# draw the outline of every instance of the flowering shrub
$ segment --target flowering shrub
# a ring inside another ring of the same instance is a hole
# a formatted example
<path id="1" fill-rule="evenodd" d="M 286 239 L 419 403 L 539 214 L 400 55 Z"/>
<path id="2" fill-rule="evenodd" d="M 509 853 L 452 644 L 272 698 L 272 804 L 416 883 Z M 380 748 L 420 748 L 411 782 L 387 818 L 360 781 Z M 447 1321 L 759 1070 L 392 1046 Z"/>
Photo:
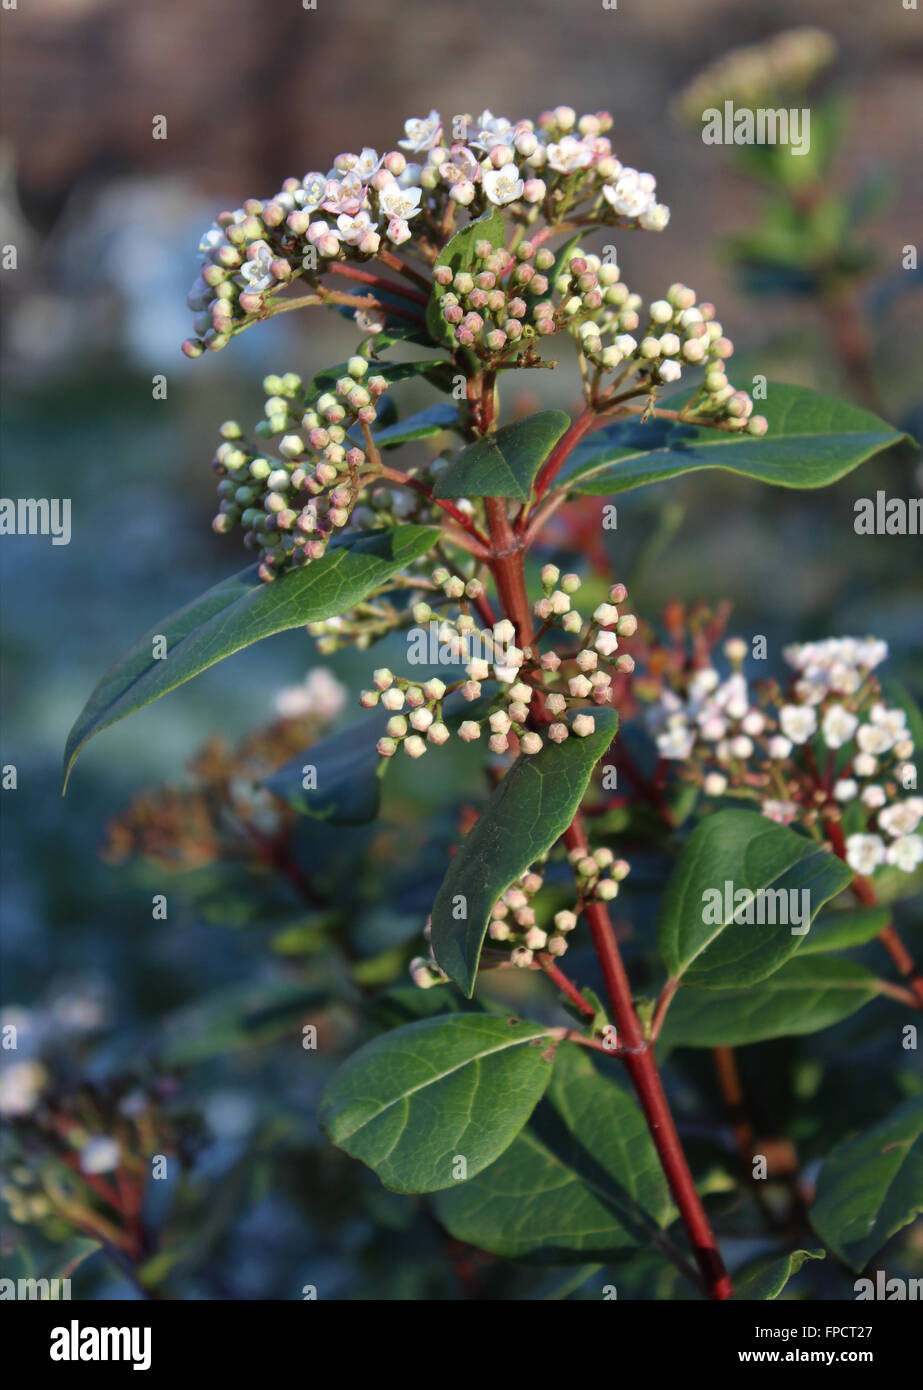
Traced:
<path id="1" fill-rule="evenodd" d="M 481 116 L 411 118 L 395 150 L 338 154 L 329 172 L 288 179 L 276 194 L 221 214 L 203 239 L 187 355 L 224 348 L 245 327 L 284 311 L 328 305 L 356 320 L 355 354 L 306 381 L 294 372 L 266 377 L 265 417 L 251 430 L 227 420 L 216 455 L 219 533 L 238 527 L 258 562 L 159 624 L 101 679 L 68 740 L 66 772 L 89 737 L 234 652 L 278 631 L 305 626 L 322 653 L 389 640 L 397 670 L 370 662 L 356 726 L 329 736 L 314 726 L 291 748 L 299 717 L 339 705 L 327 680 L 283 697 L 276 733 L 230 760 L 215 753 L 205 779 L 274 868 L 291 873 L 288 833 L 306 818 L 349 826 L 373 821 L 394 760 L 449 757 L 448 744 L 482 760 L 491 794 L 459 816 L 459 842 L 418 925 L 399 1025 L 369 1038 L 327 1085 L 318 1114 L 328 1136 L 400 1193 L 428 1193 L 451 1236 L 499 1255 L 579 1263 L 642 1247 L 665 1254 L 700 1293 L 723 1300 L 734 1290 L 667 1101 L 654 1045 L 719 1048 L 726 1077 L 729 1045 L 821 1029 L 881 995 L 890 1007 L 919 1008 L 923 987 L 876 891 L 888 868 L 911 880 L 922 856 L 914 754 L 919 712 L 877 684 L 884 643 L 843 638 L 789 649 L 792 688 L 746 682 L 742 640 L 726 642 L 727 676 L 711 660 L 724 621 L 667 617 L 665 641 L 633 612 L 626 585 L 555 564 L 548 523 L 584 496 L 605 497 L 702 468 L 721 468 L 787 489 L 823 487 L 900 437 L 870 412 L 788 385 L 770 385 L 758 399 L 727 377 L 733 346 L 712 305 L 678 282 L 647 304 L 624 284 L 611 246 L 585 245 L 593 232 L 661 230 L 669 220 L 652 175 L 622 166 L 611 145 L 611 117 L 558 107 L 533 121 Z M 610 908 L 632 870 L 624 846 L 655 843 L 667 859 L 657 930 L 661 989 L 646 1001 L 630 983 Z M 502 413 L 509 373 L 552 369 L 570 347 L 580 368 L 583 404 L 573 417 L 552 408 L 514 419 Z M 125 852 L 175 842 L 176 803 L 163 797 L 114 825 L 111 848 Z M 505 969 L 546 976 L 550 997 L 536 1020 L 511 1017 L 490 987 Z M 736 1281 L 739 1295 L 774 1297 L 806 1253 L 777 1249 Z M 819 1199 L 816 1235 L 850 1263 L 849 1206 Z M 831 953 L 879 935 L 902 978 L 889 980 Z M 227 820 L 203 790 L 195 839 L 210 857 L 227 849 Z M 588 938 L 606 998 L 564 973 L 562 958 Z M 554 1137 L 555 1129 L 590 1154 L 619 1199 L 612 1204 Z M 399 387 L 424 382 L 445 398 L 402 419 Z M 807 895 L 802 915 L 746 916 L 769 893 L 780 913 L 790 894 Z M 679 1216 L 697 1267 L 663 1233 Z M 705 897 L 729 886 L 732 910 L 709 915 Z M 921 1122 L 918 1097 L 894 1121 L 902 1133 Z M 904 1207 L 881 1218 L 882 1240 L 912 1215 Z"/>

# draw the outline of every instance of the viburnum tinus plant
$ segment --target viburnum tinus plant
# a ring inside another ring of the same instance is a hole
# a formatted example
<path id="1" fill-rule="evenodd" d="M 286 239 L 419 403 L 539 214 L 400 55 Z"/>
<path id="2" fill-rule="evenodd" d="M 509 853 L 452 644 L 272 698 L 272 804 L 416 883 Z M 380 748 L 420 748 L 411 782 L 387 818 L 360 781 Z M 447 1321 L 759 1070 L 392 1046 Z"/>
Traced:
<path id="1" fill-rule="evenodd" d="M 727 373 L 733 347 L 712 305 L 682 283 L 668 283 L 648 305 L 624 283 L 610 245 L 589 249 L 592 233 L 661 231 L 669 220 L 652 175 L 621 165 L 610 140 L 611 117 L 558 107 L 533 121 L 482 115 L 410 119 L 396 150 L 338 154 L 329 172 L 289 178 L 275 195 L 221 214 L 202 240 L 187 356 L 219 350 L 252 324 L 295 309 L 329 305 L 356 321 L 356 353 L 306 381 L 295 372 L 265 378 L 265 416 L 252 428 L 230 420 L 219 430 L 217 532 L 241 531 L 257 562 L 158 625 L 102 678 L 70 735 L 65 772 L 88 737 L 261 638 L 305 624 L 322 652 L 406 635 L 404 670 L 370 662 L 357 726 L 316 743 L 269 779 L 270 791 L 305 815 L 349 825 L 376 816 L 380 784 L 394 758 L 439 758 L 442 745 L 461 739 L 483 762 L 491 792 L 448 862 L 410 969 L 419 990 L 415 1020 L 371 1039 L 341 1069 L 325 1092 L 319 1116 L 330 1138 L 399 1192 L 430 1193 L 450 1234 L 502 1256 L 580 1263 L 634 1247 L 666 1254 L 701 1292 L 723 1300 L 733 1288 L 669 1107 L 654 1044 L 723 1047 L 747 1041 L 822 1028 L 880 994 L 914 1005 L 912 991 L 828 954 L 844 939 L 883 938 L 903 974 L 911 970 L 887 917 L 820 909 L 856 895 L 868 910 L 880 871 L 912 872 L 921 856 L 913 752 L 919 716 L 880 691 L 874 675 L 883 645 L 848 639 L 794 650 L 795 688 L 750 694 L 740 669 L 747 647 L 732 639 L 724 675 L 712 661 L 722 622 L 669 614 L 665 640 L 633 613 L 624 583 L 561 570 L 550 558 L 548 523 L 581 496 L 605 497 L 702 468 L 721 468 L 785 488 L 820 488 L 896 441 L 899 434 L 868 412 L 790 385 L 770 385 L 760 410 Z M 610 809 L 646 805 L 677 862 L 663 892 L 658 930 L 662 985 L 654 999 L 639 999 L 627 973 L 609 909 L 630 871 Z M 478 989 L 485 970 L 540 970 L 572 1016 L 567 1024 L 511 1017 Z M 554 408 L 512 420 L 503 414 L 507 386 L 550 369 L 571 350 L 579 366 L 584 404 L 573 418 Z M 795 1251 L 747 1272 L 737 1291 L 773 1297 L 805 1254 Z M 740 909 L 767 893 L 808 895 L 805 916 L 754 923 Z M 569 946 L 586 933 L 597 956 L 604 1000 L 564 971 Z M 653 774 L 639 767 L 618 724 L 640 712 L 660 752 Z M 408 419 L 399 415 L 400 382 L 425 382 L 443 398 Z M 846 1248 L 829 1200 L 819 1231 L 836 1251 Z M 705 896 L 730 884 L 731 906 L 705 911 Z M 910 1215 L 889 1210 L 882 1239 Z M 693 1258 L 667 1231 L 679 1219 Z M 444 443 L 436 457 L 415 445 L 428 437 Z"/>

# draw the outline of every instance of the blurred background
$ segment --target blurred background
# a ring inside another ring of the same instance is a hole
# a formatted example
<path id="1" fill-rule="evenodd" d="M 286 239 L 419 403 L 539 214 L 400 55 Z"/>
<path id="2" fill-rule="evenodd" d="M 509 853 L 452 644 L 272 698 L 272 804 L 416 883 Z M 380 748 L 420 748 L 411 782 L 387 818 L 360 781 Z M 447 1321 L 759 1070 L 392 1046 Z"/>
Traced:
<path id="1" fill-rule="evenodd" d="M 36 1061 L 90 1137 L 119 1132 L 129 1148 L 146 1124 L 177 1162 L 146 1221 L 165 1238 L 106 1260 L 94 1239 L 50 1214 L 20 1162 L 0 1247 L 18 1269 L 72 1268 L 82 1297 L 142 1297 L 141 1282 L 176 1298 L 298 1298 L 309 1283 L 325 1298 L 544 1297 L 546 1273 L 502 1272 L 447 1240 L 422 1204 L 396 1198 L 318 1138 L 312 1111 L 326 1070 L 357 1041 L 356 999 L 377 983 L 402 985 L 457 822 L 458 800 L 480 790 L 463 763 L 393 787 L 380 831 L 293 831 L 298 870 L 322 885 L 312 901 L 292 873 L 282 888 L 214 815 L 214 788 L 275 760 L 296 729 L 278 724 L 277 693 L 300 683 L 317 658 L 304 632 L 288 633 L 243 652 L 94 742 L 61 800 L 59 770 L 65 734 L 102 670 L 159 619 L 248 562 L 235 539 L 214 536 L 212 455 L 223 418 L 259 418 L 266 372 L 310 372 L 349 354 L 357 338 L 347 321 L 287 315 L 196 363 L 180 355 L 199 238 L 216 213 L 366 144 L 392 148 L 408 116 L 490 109 L 515 119 L 563 102 L 614 113 L 613 148 L 624 163 L 653 171 L 673 217 L 664 234 L 617 234 L 622 278 L 648 299 L 680 279 L 714 302 L 735 346 L 734 381 L 759 373 L 846 396 L 922 436 L 920 276 L 901 261 L 921 229 L 919 124 L 923 19 L 894 0 L 625 0 L 610 12 L 597 3 L 423 5 L 419 0 L 318 0 L 317 10 L 247 1 L 36 0 L 3 13 L 0 245 L 16 247 L 16 269 L 3 269 L 2 495 L 72 498 L 72 542 L 4 536 L 2 544 L 2 764 L 17 767 L 17 789 L 3 792 L 2 1020 L 19 1028 L 18 1058 Z M 668 599 L 733 600 L 732 631 L 767 634 L 771 648 L 818 635 L 873 632 L 892 643 L 891 673 L 921 692 L 919 537 L 856 537 L 852 523 L 856 497 L 919 495 L 923 481 L 910 448 L 877 459 L 821 494 L 764 489 L 713 471 L 619 498 L 619 531 L 606 539 L 613 576 L 630 581 L 635 610 L 653 621 Z M 816 146 L 794 185 L 761 154 L 705 145 L 678 98 L 693 78 L 727 51 L 808 23 L 830 34 L 835 56 L 790 103 L 812 105 Z M 352 722 L 368 659 L 349 651 L 324 660 L 344 692 L 314 697 L 306 731 Z M 347 945 L 322 881 L 334 863 L 358 866 Z M 190 829 L 190 802 L 148 804 L 119 832 L 110 826 L 146 788 L 166 782 L 202 797 Z M 269 747 L 220 754 L 188 773 L 187 762 L 216 733 L 233 749 L 252 727 L 270 725 Z M 542 373 L 543 405 L 573 405 L 576 378 Z M 299 1046 L 305 1009 L 327 1030 L 316 1060 Z M 777 1045 L 775 1075 L 802 1073 L 798 1045 Z M 842 1027 L 822 1036 L 830 1068 L 844 1055 Z M 809 1159 L 824 1118 L 798 1136 Z M 425 387 L 408 386 L 406 409 L 429 403 Z M 154 893 L 168 896 L 167 920 L 151 918 Z M 694 1140 L 697 1075 L 687 1097 Z M 151 137 L 155 117 L 166 117 L 167 139 Z M 241 879 L 211 873 L 225 859 Z"/>

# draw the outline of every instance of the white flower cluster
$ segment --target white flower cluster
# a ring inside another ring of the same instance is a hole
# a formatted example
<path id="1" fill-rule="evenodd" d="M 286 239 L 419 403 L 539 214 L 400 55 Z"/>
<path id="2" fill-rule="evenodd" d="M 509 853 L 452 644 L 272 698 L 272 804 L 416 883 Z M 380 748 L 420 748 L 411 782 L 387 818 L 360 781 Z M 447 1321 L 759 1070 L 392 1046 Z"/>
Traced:
<path id="1" fill-rule="evenodd" d="M 347 525 L 353 508 L 370 477 L 365 452 L 348 436 L 352 426 L 373 423 L 375 415 L 374 401 L 388 388 L 384 377 L 374 375 L 364 380 L 369 367 L 365 357 L 350 358 L 347 374 L 311 403 L 305 400 L 300 377 L 294 374 L 267 377 L 262 385 L 269 394 L 264 406 L 266 418 L 257 425 L 254 433 L 264 441 L 280 436 L 276 455 L 245 439 L 237 421 L 226 422 L 221 429 L 223 440 L 212 462 L 218 477 L 219 511 L 213 522 L 213 530 L 224 534 L 239 524 L 245 528 L 245 545 L 260 552 L 259 576 L 265 581 L 273 580 L 283 568 L 321 558 L 333 533 Z"/>
<path id="2" fill-rule="evenodd" d="M 188 297 L 197 336 L 183 344 L 187 356 L 222 348 L 232 335 L 263 312 L 268 298 L 302 274 L 313 280 L 334 260 L 366 260 L 416 239 L 438 245 L 453 233 L 456 211 L 464 208 L 472 218 L 499 206 L 526 226 L 543 216 L 552 224 L 571 216 L 607 224 L 661 230 L 669 221 L 669 210 L 657 201 L 655 176 L 622 166 L 606 134 L 613 121 L 607 112 L 579 117 L 572 108 L 561 106 L 533 120 L 511 121 L 485 110 L 476 118 L 464 114 L 445 122 L 438 112 L 406 121 L 401 148 L 381 154 L 369 147 L 337 156 L 330 171 L 286 179 L 280 191 L 268 200 L 249 199 L 238 209 L 222 213 L 200 243 L 202 269 Z"/>
<path id="3" fill-rule="evenodd" d="M 783 824 L 829 822 L 838 824 L 849 811 L 850 828 L 857 819 L 865 824 L 845 837 L 846 860 L 857 874 L 870 874 L 886 863 L 911 873 L 923 859 L 923 836 L 916 833 L 923 814 L 923 798 L 901 794 L 916 787 L 915 750 L 904 709 L 890 706 L 883 698 L 874 671 L 888 655 L 887 643 L 877 639 L 836 638 L 788 647 L 783 655 L 797 673 L 787 694 L 769 682 L 753 697 L 740 667 L 747 647 L 740 639 L 730 639 L 724 650 L 736 668 L 723 680 L 712 665 L 697 669 L 683 681 L 682 690 L 664 689 L 649 717 L 661 758 L 685 762 L 708 796 L 729 794 L 758 797 L 764 815 Z"/>

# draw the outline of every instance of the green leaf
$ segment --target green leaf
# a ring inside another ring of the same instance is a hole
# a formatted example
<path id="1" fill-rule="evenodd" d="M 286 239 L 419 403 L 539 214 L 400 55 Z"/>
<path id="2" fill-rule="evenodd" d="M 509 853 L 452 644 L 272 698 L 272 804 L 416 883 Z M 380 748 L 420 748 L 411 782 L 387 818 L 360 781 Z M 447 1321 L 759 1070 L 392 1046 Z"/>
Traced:
<path id="1" fill-rule="evenodd" d="M 311 1014 L 327 1004 L 329 997 L 325 990 L 291 981 L 277 979 L 254 984 L 232 985 L 176 1012 L 165 1022 L 162 1042 L 157 1052 L 158 1060 L 166 1066 L 187 1066 L 243 1049 L 258 1047 L 285 1037 L 301 1042 L 301 1025 L 310 1020 Z"/>
<path id="2" fill-rule="evenodd" d="M 808 1034 L 829 1027 L 857 1011 L 879 993 L 876 977 L 860 965 L 835 957 L 807 958 L 802 951 L 766 979 L 752 986 L 734 989 L 680 989 L 672 1001 L 662 1027 L 661 1040 L 665 1045 L 699 1047 L 738 1046 L 774 1038 Z"/>
<path id="3" fill-rule="evenodd" d="M 821 1249 L 809 1250 L 799 1249 L 785 1255 L 773 1255 L 761 1257 L 749 1263 L 734 1275 L 735 1298 L 741 1300 L 775 1300 L 791 1278 L 798 1273 L 807 1260 L 821 1260 L 825 1258 L 825 1251 Z"/>
<path id="4" fill-rule="evenodd" d="M 504 219 L 498 208 L 470 222 L 452 237 L 439 254 L 433 268 L 448 264 L 454 272 L 471 269 L 475 263 L 475 246 L 479 240 L 486 239 L 496 250 L 505 244 L 506 228 Z M 455 348 L 454 330 L 443 318 L 440 301 L 447 288 L 434 283 L 433 291 L 426 309 L 426 323 L 433 340 L 438 344 Z"/>
<path id="5" fill-rule="evenodd" d="M 264 638 L 311 621 L 339 615 L 432 548 L 439 534 L 435 528 L 406 525 L 387 531 L 359 533 L 330 548 L 322 558 L 267 583 L 261 581 L 254 566 L 218 584 L 178 612 L 156 624 L 102 677 L 70 732 L 65 749 L 64 786 L 81 747 L 99 731 L 156 700 L 224 658 Z M 165 637 L 167 657 L 154 658 L 153 638 Z"/>
<path id="6" fill-rule="evenodd" d="M 752 812 L 731 809 L 708 815 L 691 834 L 667 883 L 658 924 L 658 944 L 671 976 L 703 988 L 725 989 L 752 984 L 767 977 L 796 951 L 804 938 L 796 932 L 815 916 L 822 905 L 849 884 L 852 874 L 838 858 L 793 831 Z M 761 924 L 733 920 L 747 902 L 754 916 L 775 914 L 781 921 Z"/>
<path id="7" fill-rule="evenodd" d="M 766 483 L 791 488 L 818 488 L 834 482 L 873 455 L 906 437 L 871 412 L 797 386 L 770 384 L 766 401 L 756 405 L 770 424 L 765 437 L 733 433 L 661 419 L 640 423 L 618 422 L 589 437 L 575 451 L 568 466 L 566 482 L 570 490 L 598 495 L 611 495 L 703 468 L 722 468 Z M 663 408 L 680 409 L 689 393 L 663 401 Z"/>
<path id="8" fill-rule="evenodd" d="M 431 939 L 434 953 L 442 969 L 471 997 L 490 911 L 503 892 L 566 831 L 579 805 L 595 765 L 615 735 L 617 717 L 614 710 L 600 707 L 594 710 L 596 731 L 585 739 L 572 735 L 559 745 L 548 741 L 537 755 L 521 755 L 493 793 L 482 814 L 451 861 L 433 906 Z"/>
<path id="9" fill-rule="evenodd" d="M 449 429 L 458 427 L 459 419 L 457 406 L 452 402 L 438 402 L 428 408 L 390 426 L 373 432 L 373 440 L 380 449 L 389 448 L 410 441 L 435 435 Z M 359 437 L 361 443 L 361 431 Z"/>
<path id="10" fill-rule="evenodd" d="M 508 497 L 523 502 L 528 500 L 536 474 L 571 423 L 568 415 L 562 411 L 552 410 L 537 413 L 502 428 L 495 433 L 478 440 L 461 452 L 439 476 L 434 489 L 434 496 L 445 498 L 485 496 Z"/>
<path id="11" fill-rule="evenodd" d="M 453 1185 L 457 1158 L 464 1157 L 470 1177 L 480 1172 L 502 1154 L 522 1128 L 550 1081 L 551 1065 L 544 1046 L 549 1034 L 545 1025 L 468 1013 L 428 1018 L 379 1037 L 356 1052 L 336 1074 L 324 1092 L 318 1113 L 321 1125 L 335 1144 L 373 1168 L 386 1186 L 399 1192 L 430 1192 Z"/>
<path id="12" fill-rule="evenodd" d="M 386 713 L 345 729 L 304 750 L 264 781 L 263 785 L 272 793 L 302 813 L 317 819 L 337 824 L 352 825 L 367 823 L 377 815 L 380 798 L 380 779 L 377 775 L 380 761 L 376 746 L 390 716 Z M 306 768 L 313 769 L 313 788 L 304 786 Z"/>
<path id="13" fill-rule="evenodd" d="M 819 917 L 814 923 L 799 949 L 799 956 L 846 949 L 862 945 L 874 939 L 890 921 L 891 913 L 887 907 L 879 905 L 872 907 L 835 911 Z"/>
<path id="14" fill-rule="evenodd" d="M 825 1160 L 818 1179 L 816 1196 L 809 1213 L 811 1225 L 827 1246 L 856 1271 L 862 1270 L 875 1253 L 897 1232 L 923 1211 L 923 1094 L 907 1099 L 886 1119 L 862 1135 L 836 1146 Z"/>
<path id="15" fill-rule="evenodd" d="M 435 1199 L 437 1215 L 454 1237 L 503 1257 L 565 1264 L 605 1258 L 630 1246 L 648 1247 L 673 1216 L 669 1191 L 642 1113 L 633 1098 L 615 1082 L 598 1074 L 586 1054 L 574 1045 L 562 1044 L 557 1051 L 552 1082 L 527 1127 L 497 1161 L 481 1174 L 441 1192 Z"/>

